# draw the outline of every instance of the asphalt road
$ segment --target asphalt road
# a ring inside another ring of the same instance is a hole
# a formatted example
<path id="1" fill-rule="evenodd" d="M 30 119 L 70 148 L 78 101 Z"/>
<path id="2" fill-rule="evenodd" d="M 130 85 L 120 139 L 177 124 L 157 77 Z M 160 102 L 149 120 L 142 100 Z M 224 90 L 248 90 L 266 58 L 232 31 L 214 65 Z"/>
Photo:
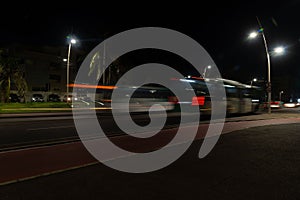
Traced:
<path id="1" fill-rule="evenodd" d="M 0 187 L 0 200 L 63 199 L 161 199 L 222 199 L 229 200 L 242 199 L 249 200 L 282 199 L 295 200 L 300 198 L 300 139 L 300 123 L 263 126 L 241 130 L 222 135 L 212 152 L 206 158 L 198 159 L 198 152 L 203 140 L 196 140 L 185 154 L 174 163 L 160 170 L 149 173 L 137 174 L 126 173 L 111 169 L 100 163 L 51 175 L 6 185 Z"/>
<path id="2" fill-rule="evenodd" d="M 41 145 L 47 145 L 74 141 L 78 141 L 79 139 L 74 123 L 73 117 L 70 115 L 58 115 L 56 116 L 52 114 L 48 116 L 44 116 L 40 114 L 33 114 L 31 118 L 29 114 L 27 117 L 20 117 L 19 115 L 16 117 L 0 117 L 0 151 L 11 150 L 11 149 L 22 148 Z M 97 115 L 101 126 L 108 136 L 113 136 L 123 134 L 123 131 L 120 130 L 110 115 L 98 113 Z M 165 129 L 177 127 L 180 121 L 180 117 L 179 113 L 171 113 L 169 116 L 164 127 Z M 141 126 L 146 125 L 151 121 L 147 114 L 139 114 L 137 115 L 132 115 L 132 119 Z M 300 108 L 285 108 L 283 109 L 274 109 L 271 111 L 275 114 L 296 114 L 300 113 Z M 254 115 L 241 115 L 228 117 L 227 121 L 251 120 L 251 116 L 255 120 L 259 115 L 264 116 L 260 114 Z M 209 123 L 209 117 L 205 116 L 205 117 L 202 116 L 200 123 Z M 160 120 L 165 117 L 158 113 L 152 116 Z M 88 119 L 92 116 L 86 115 L 82 115 L 82 119 Z M 125 117 L 121 119 L 126 123 L 129 119 Z M 89 137 L 97 136 L 97 133 L 89 135 Z M 191 120 L 193 120 L 193 115 L 191 115 Z"/>
<path id="3" fill-rule="evenodd" d="M 273 110 L 272 114 L 263 113 L 254 115 L 234 116 L 227 118 L 221 137 L 211 153 L 203 159 L 198 158 L 199 149 L 202 143 L 208 124 L 208 120 L 202 120 L 199 125 L 197 138 L 187 152 L 172 164 L 160 170 L 149 173 L 133 174 L 116 171 L 95 160 L 82 145 L 80 141 L 73 142 L 77 138 L 72 116 L 10 118 L 0 118 L 0 141 L 3 147 L 17 148 L 23 145 L 30 144 L 35 146 L 39 144 L 44 146 L 10 151 L 3 150 L 0 154 L 1 165 L 0 170 L 2 174 L 0 180 L 4 185 L 0 186 L 0 200 L 49 199 L 154 199 L 300 199 L 299 150 L 299 136 L 300 120 L 299 109 L 283 109 Z M 100 120 L 103 126 L 107 126 L 112 141 L 123 143 L 125 148 L 128 147 L 135 152 L 144 152 L 139 150 L 148 149 L 146 152 L 156 149 L 172 138 L 172 134 L 176 134 L 176 125 L 178 121 L 178 116 L 171 117 L 165 128 L 164 134 L 148 143 L 134 143 L 123 136 L 117 136 L 120 132 L 112 125 L 110 116 L 101 116 Z M 148 115 L 137 115 L 132 118 L 141 125 L 149 123 Z M 82 116 L 83 121 L 90 116 Z M 54 143 L 45 146 L 45 142 Z M 189 134 L 188 128 L 184 133 Z M 156 114 L 157 119 L 162 116 Z M 53 144 L 64 142 L 63 144 Z"/>
<path id="4" fill-rule="evenodd" d="M 72 116 L 59 116 L 39 117 L 39 114 L 37 118 L 36 116 L 30 117 L 22 117 L 0 118 L 0 151 L 18 148 L 23 148 L 31 146 L 43 145 L 48 144 L 54 144 L 58 143 L 67 142 L 79 140 Z M 97 115 L 99 123 L 107 135 L 111 136 L 123 134 L 123 131 L 120 130 L 113 119 L 110 115 Z M 148 115 L 144 114 L 140 114 L 138 115 L 133 115 L 132 117 L 135 122 L 141 126 L 146 125 L 150 122 Z M 179 123 L 180 119 L 178 114 L 168 117 L 164 128 L 175 127 Z M 156 114 L 151 117 L 157 118 L 159 120 L 165 117 L 160 114 Z M 92 117 L 89 115 L 82 115 L 81 118 L 88 121 Z M 121 118 L 124 122 L 128 121 L 128 117 Z M 97 136 L 97 133 L 89 135 L 91 137 Z"/>

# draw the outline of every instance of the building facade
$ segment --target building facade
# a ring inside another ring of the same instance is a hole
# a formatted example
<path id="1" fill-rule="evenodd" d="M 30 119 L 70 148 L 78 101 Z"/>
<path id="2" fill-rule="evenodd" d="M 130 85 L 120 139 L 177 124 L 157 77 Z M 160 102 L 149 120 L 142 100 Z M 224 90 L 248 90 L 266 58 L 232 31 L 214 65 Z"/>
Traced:
<path id="1" fill-rule="evenodd" d="M 66 94 L 67 88 L 67 60 L 68 47 L 66 46 L 55 47 L 51 46 L 34 46 L 16 45 L 8 46 L 9 54 L 22 60 L 24 71 L 24 75 L 27 83 L 28 89 L 25 95 L 25 101 L 27 102 L 31 101 L 32 94 L 42 94 L 45 101 L 47 101 L 49 94 L 58 94 L 63 100 L 63 96 Z M 84 52 L 81 51 L 75 48 L 72 48 L 70 59 L 69 72 L 69 83 L 74 82 L 79 67 L 84 57 Z M 13 86 L 13 79 L 12 82 L 12 93 L 17 93 Z M 71 92 L 71 89 L 68 90 Z"/>

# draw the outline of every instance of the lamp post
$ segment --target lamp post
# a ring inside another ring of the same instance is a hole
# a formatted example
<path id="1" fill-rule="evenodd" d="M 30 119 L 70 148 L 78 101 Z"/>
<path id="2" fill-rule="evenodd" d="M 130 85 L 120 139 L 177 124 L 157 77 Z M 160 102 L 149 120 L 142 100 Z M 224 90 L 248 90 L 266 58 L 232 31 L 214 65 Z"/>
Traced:
<path id="1" fill-rule="evenodd" d="M 283 91 L 280 91 L 279 96 L 279 100 L 281 103 L 281 96 L 282 98 Z"/>
<path id="2" fill-rule="evenodd" d="M 70 38 L 68 49 L 67 64 L 67 72 L 66 85 L 67 83 L 66 90 L 66 94 L 67 96 L 66 97 L 68 103 L 69 95 L 69 73 L 70 61 L 70 57 L 72 44 L 76 44 L 77 41 L 73 38 Z"/>
<path id="3" fill-rule="evenodd" d="M 263 29 L 263 28 L 260 21 L 258 17 L 256 17 L 257 19 L 257 23 L 258 21 L 259 26 L 263 39 L 266 53 L 267 59 L 268 76 L 267 88 L 268 98 L 268 112 L 270 115 L 271 111 L 271 68 L 270 57 L 268 48 L 265 35 Z"/>
<path id="4" fill-rule="evenodd" d="M 257 81 L 257 78 L 253 78 L 251 81 L 251 85 L 250 83 L 251 86 L 254 84 L 252 83 Z"/>
<path id="5" fill-rule="evenodd" d="M 264 30 L 260 21 L 258 17 L 256 17 L 259 26 L 259 30 L 254 32 L 250 33 L 248 38 L 252 39 L 256 37 L 257 37 L 258 33 L 261 33 L 263 40 L 266 54 L 267 60 L 267 70 L 268 74 L 267 85 L 266 89 L 268 94 L 268 112 L 270 115 L 271 111 L 271 67 L 270 56 L 268 47 L 266 39 L 264 32 Z M 277 54 L 281 54 L 284 52 L 284 48 L 282 47 L 278 47 L 274 49 L 274 53 Z"/>
<path id="6" fill-rule="evenodd" d="M 211 69 L 211 65 L 210 65 L 206 67 L 205 68 L 203 74 L 203 78 L 205 78 L 207 70 L 207 69 Z"/>

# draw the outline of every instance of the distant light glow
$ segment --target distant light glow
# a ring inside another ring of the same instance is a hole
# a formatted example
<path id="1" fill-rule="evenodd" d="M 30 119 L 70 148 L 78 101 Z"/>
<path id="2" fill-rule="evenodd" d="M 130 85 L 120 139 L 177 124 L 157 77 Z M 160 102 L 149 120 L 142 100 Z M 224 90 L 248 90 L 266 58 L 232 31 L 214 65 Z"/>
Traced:
<path id="1" fill-rule="evenodd" d="M 297 103 L 286 103 L 285 102 L 284 107 L 291 108 L 298 106 L 295 104 Z"/>
<path id="2" fill-rule="evenodd" d="M 112 86 L 98 85 L 94 85 L 78 84 L 69 84 L 68 87 L 82 88 L 86 88 L 86 89 L 90 88 L 93 89 L 91 88 L 100 89 L 107 89 L 112 90 L 117 88 L 117 86 Z"/>
<path id="3" fill-rule="evenodd" d="M 77 41 L 75 39 L 71 39 L 70 41 L 72 44 L 76 44 Z"/>
<path id="4" fill-rule="evenodd" d="M 282 47 L 276 47 L 274 50 L 274 51 L 276 54 L 280 54 L 284 53 L 284 48 Z"/>
<path id="5" fill-rule="evenodd" d="M 254 78 L 253 81 L 256 82 L 257 80 L 257 78 Z"/>
<path id="6" fill-rule="evenodd" d="M 65 62 L 67 62 L 67 59 L 65 58 L 62 60 Z"/>
<path id="7" fill-rule="evenodd" d="M 257 37 L 258 33 L 256 32 L 252 32 L 249 34 L 249 38 L 252 39 Z"/>
<path id="8" fill-rule="evenodd" d="M 194 83 L 196 81 L 192 80 L 182 79 L 180 79 L 180 81 L 185 82 L 189 82 Z"/>
<path id="9" fill-rule="evenodd" d="M 196 96 L 192 98 L 192 106 L 203 106 L 205 103 L 205 97 L 203 96 Z"/>
<path id="10" fill-rule="evenodd" d="M 201 77 L 192 76 L 191 78 L 199 80 L 205 80 Z"/>
<path id="11" fill-rule="evenodd" d="M 230 85 L 225 85 L 224 83 L 224 87 L 234 88 L 236 86 Z"/>

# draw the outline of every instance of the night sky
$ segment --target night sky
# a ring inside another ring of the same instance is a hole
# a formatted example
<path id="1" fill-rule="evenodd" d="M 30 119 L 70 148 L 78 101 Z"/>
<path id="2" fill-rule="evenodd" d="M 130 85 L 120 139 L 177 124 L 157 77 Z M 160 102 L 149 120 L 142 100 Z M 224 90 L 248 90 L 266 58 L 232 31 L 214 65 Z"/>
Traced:
<path id="1" fill-rule="evenodd" d="M 59 3 L 45 3 L 38 5 L 12 5 L 2 8 L 0 24 L 1 28 L 0 37 L 0 45 L 16 43 L 35 45 L 45 45 L 62 46 L 67 45 L 65 36 L 72 32 L 80 41 L 80 46 L 76 47 L 89 51 L 104 39 L 119 32 L 138 27 L 151 26 L 165 27 L 179 31 L 191 37 L 200 43 L 208 52 L 214 60 L 224 78 L 232 79 L 246 83 L 255 77 L 266 80 L 267 74 L 266 56 L 262 38 L 257 38 L 251 41 L 247 40 L 248 32 L 258 29 L 256 18 L 257 15 L 262 23 L 270 50 L 277 45 L 282 45 L 286 47 L 286 54 L 279 57 L 271 57 L 273 92 L 284 90 L 299 96 L 300 94 L 300 0 L 286 0 L 279 3 L 274 1 L 252 2 L 241 1 L 237 3 L 228 1 L 221 3 L 212 1 L 202 2 L 198 5 L 181 2 L 163 5 L 161 1 L 141 1 L 137 3 L 127 4 L 128 2 L 119 3 L 115 2 L 108 3 L 98 2 L 99 5 L 89 2 L 80 2 L 72 6 Z"/>

